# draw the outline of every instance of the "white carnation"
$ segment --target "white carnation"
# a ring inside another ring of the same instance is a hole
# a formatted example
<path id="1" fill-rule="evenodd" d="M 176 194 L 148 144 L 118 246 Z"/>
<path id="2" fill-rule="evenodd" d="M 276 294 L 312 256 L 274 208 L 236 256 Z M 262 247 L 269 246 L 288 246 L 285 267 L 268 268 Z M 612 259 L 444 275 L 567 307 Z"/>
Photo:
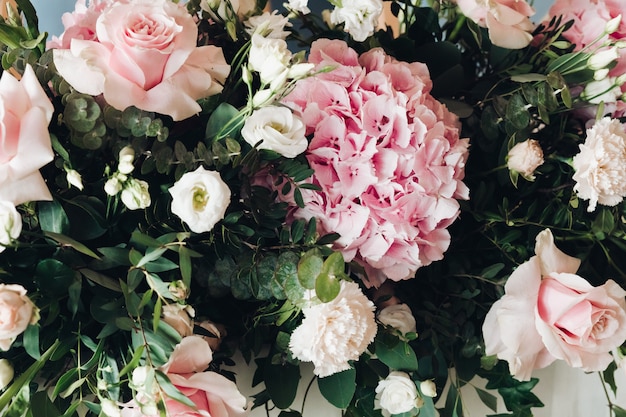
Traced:
<path id="1" fill-rule="evenodd" d="M 614 206 L 621 202 L 626 195 L 626 143 L 626 132 L 623 125 L 619 120 L 605 117 L 594 124 L 587 132 L 587 137 L 584 144 L 579 145 L 580 151 L 573 159 L 573 164 L 575 171 L 573 178 L 576 182 L 574 189 L 580 198 L 589 201 L 588 211 L 591 212 L 595 210 L 597 203 L 608 206 Z"/>
<path id="2" fill-rule="evenodd" d="M 301 360 L 313 362 L 315 374 L 320 377 L 325 377 L 346 370 L 350 368 L 349 361 L 357 360 L 367 347 L 374 339 L 377 329 L 374 314 L 374 305 L 362 292 L 356 283 L 342 281 L 341 290 L 335 299 L 327 303 L 318 304 L 303 309 L 304 318 L 300 326 L 292 333 L 289 346 L 293 356 Z"/>
<path id="3" fill-rule="evenodd" d="M 297 117 L 293 113 L 289 108 L 277 106 L 266 106 L 253 112 L 251 116 L 247 118 L 241 131 L 241 133 L 246 142 L 253 146 L 260 142 L 258 148 L 263 149 L 272 150 L 288 158 L 293 158 L 305 151 L 308 145 L 305 133 L 306 128 L 303 122 Z"/>
<path id="4" fill-rule="evenodd" d="M 191 230 L 197 233 L 207 232 L 213 229 L 214 225 L 223 218 L 230 201 L 231 191 L 223 181 L 218 172 L 205 170 L 201 165 L 195 171 L 186 173 L 169 189 L 173 199 L 171 206 L 171 211 L 187 224 Z"/>
<path id="5" fill-rule="evenodd" d="M 382 12 L 383 8 L 382 0 L 346 0 L 341 2 L 341 7 L 336 7 L 330 15 L 330 19 L 333 24 L 344 24 L 344 30 L 349 33 L 356 41 L 361 42 L 374 33 L 374 31 L 378 24 L 378 19 Z"/>
<path id="6" fill-rule="evenodd" d="M 380 381 L 376 387 L 375 408 L 380 409 L 385 417 L 392 415 L 405 413 L 409 412 L 418 407 L 420 398 L 415 384 L 407 373 L 396 371 L 392 371 L 385 379 Z"/>
<path id="7" fill-rule="evenodd" d="M 405 304 L 393 304 L 382 309 L 378 314 L 378 320 L 383 324 L 394 328 L 403 334 L 412 333 L 416 333 L 416 321 L 409 306 Z"/>

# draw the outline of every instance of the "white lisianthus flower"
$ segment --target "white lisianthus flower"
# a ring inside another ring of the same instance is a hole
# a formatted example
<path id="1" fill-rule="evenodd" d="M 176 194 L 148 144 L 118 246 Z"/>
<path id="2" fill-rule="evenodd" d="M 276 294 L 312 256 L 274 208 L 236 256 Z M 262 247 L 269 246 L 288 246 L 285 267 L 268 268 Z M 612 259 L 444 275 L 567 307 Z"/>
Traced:
<path id="1" fill-rule="evenodd" d="M 403 334 L 412 333 L 416 333 L 416 321 L 409 306 L 405 304 L 394 304 L 386 307 L 379 311 L 377 316 L 379 321 L 383 324 L 394 328 Z"/>
<path id="2" fill-rule="evenodd" d="M 250 17 L 245 23 L 246 30 L 250 35 L 257 34 L 267 38 L 277 39 L 281 39 L 285 40 L 289 33 L 290 32 L 283 30 L 287 27 L 291 27 L 293 25 L 289 22 L 288 18 L 279 14 L 277 10 L 274 10 L 271 14 L 267 11 L 260 15 Z"/>
<path id="3" fill-rule="evenodd" d="M 8 201 L 0 201 L 0 252 L 5 251 L 5 246 L 10 244 L 13 241 L 18 238 L 22 230 L 22 220 L 20 214 L 12 203 Z"/>
<path id="4" fill-rule="evenodd" d="M 263 83 L 268 84 L 272 82 L 275 78 L 288 69 L 292 54 L 288 49 L 286 41 L 281 39 L 266 38 L 255 32 L 252 36 L 249 57 L 249 68 L 254 71 L 258 72 Z"/>
<path id="5" fill-rule="evenodd" d="M 393 371 L 385 379 L 380 381 L 376 387 L 375 408 L 382 411 L 383 416 L 388 417 L 392 415 L 406 413 L 418 408 L 421 399 L 418 394 L 417 387 L 411 378 L 405 372 Z"/>
<path id="6" fill-rule="evenodd" d="M 332 24 L 344 24 L 344 30 L 350 34 L 356 41 L 361 42 L 374 33 L 374 31 L 378 24 L 378 20 L 382 12 L 383 8 L 382 0 L 349 0 L 341 2 L 341 7 L 337 6 L 331 13 L 330 17 Z"/>
<path id="7" fill-rule="evenodd" d="M 277 106 L 267 106 L 254 111 L 251 116 L 247 118 L 241 131 L 241 133 L 246 142 L 253 146 L 260 142 L 258 148 L 263 149 L 272 150 L 288 158 L 293 158 L 307 150 L 308 142 L 305 135 L 305 125 L 289 108 Z"/>
<path id="8" fill-rule="evenodd" d="M 207 232 L 213 229 L 214 225 L 223 218 L 230 201 L 231 192 L 220 176 L 218 172 L 205 170 L 201 165 L 195 171 L 186 173 L 169 189 L 173 199 L 171 206 L 172 212 L 188 225 L 191 230 L 197 233 Z"/>
<path id="9" fill-rule="evenodd" d="M 538 141 L 531 139 L 527 139 L 526 141 L 518 143 L 509 150 L 507 157 L 507 166 L 509 170 L 517 172 L 530 182 L 535 180 L 534 171 L 544 163 L 543 151 Z"/>
<path id="10" fill-rule="evenodd" d="M 151 197 L 149 191 L 149 184 L 145 181 L 132 178 L 124 184 L 121 194 L 121 200 L 129 210 L 143 209 L 149 207 L 151 203 Z"/>
<path id="11" fill-rule="evenodd" d="M 349 361 L 357 360 L 367 347 L 374 340 L 377 330 L 374 314 L 375 306 L 362 292 L 357 283 L 342 281 L 340 291 L 336 298 L 330 302 L 313 305 L 303 309 L 304 318 L 300 326 L 295 329 L 291 336 L 289 347 L 294 356 L 302 361 L 313 362 L 315 375 L 319 377 L 326 377 L 350 368 Z"/>
<path id="12" fill-rule="evenodd" d="M 587 136 L 584 144 L 579 145 L 580 151 L 573 159 L 573 166 L 575 170 L 573 178 L 576 182 L 574 189 L 580 198 L 589 201 L 588 211 L 591 212 L 595 210 L 597 203 L 608 206 L 614 206 L 621 202 L 626 195 L 626 139 L 626 133 L 624 125 L 618 120 L 606 117 L 597 121 L 592 127 L 587 130 Z"/>
<path id="13" fill-rule="evenodd" d="M 4 359 L 0 359 L 0 391 L 7 387 L 13 379 L 14 375 L 14 369 L 11 363 L 7 359 L 3 358 Z"/>

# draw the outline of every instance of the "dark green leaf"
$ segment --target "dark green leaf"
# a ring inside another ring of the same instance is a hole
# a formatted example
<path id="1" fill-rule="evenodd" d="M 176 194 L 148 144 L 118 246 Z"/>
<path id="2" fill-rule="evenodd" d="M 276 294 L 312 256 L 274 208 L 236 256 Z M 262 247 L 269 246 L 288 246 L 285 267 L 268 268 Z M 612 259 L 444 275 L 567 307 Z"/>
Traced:
<path id="1" fill-rule="evenodd" d="M 292 365 L 287 363 L 283 365 L 279 365 L 266 363 L 263 374 L 266 387 L 271 399 L 276 406 L 281 409 L 286 409 L 292 404 L 295 398 L 300 377 L 300 371 L 298 366 Z"/>
<path id="2" fill-rule="evenodd" d="M 475 386 L 476 387 L 474 387 L 479 397 L 484 404 L 493 411 L 497 413 L 497 397 L 490 393 L 486 391 Z"/>
<path id="3" fill-rule="evenodd" d="M 351 402 L 356 390 L 356 371 L 353 367 L 349 369 L 326 377 L 318 379 L 318 384 L 321 394 L 334 406 L 341 409 L 345 409 Z"/>
<path id="4" fill-rule="evenodd" d="M 39 202 L 37 206 L 38 210 L 38 216 L 40 225 L 43 231 L 52 232 L 58 234 L 67 234 L 69 230 L 69 220 L 65 211 L 62 206 L 56 199 L 52 201 L 45 201 Z"/>
<path id="5" fill-rule="evenodd" d="M 26 329 L 23 335 L 23 344 L 26 351 L 30 356 L 36 360 L 38 360 L 41 356 L 39 344 L 39 336 L 40 328 L 38 325 L 34 325 L 30 324 Z"/>
<path id="6" fill-rule="evenodd" d="M 414 351 L 409 344 L 403 341 L 399 341 L 394 346 L 390 346 L 376 339 L 376 354 L 381 361 L 390 368 L 396 370 L 416 371 L 418 368 L 418 363 L 416 355 Z"/>

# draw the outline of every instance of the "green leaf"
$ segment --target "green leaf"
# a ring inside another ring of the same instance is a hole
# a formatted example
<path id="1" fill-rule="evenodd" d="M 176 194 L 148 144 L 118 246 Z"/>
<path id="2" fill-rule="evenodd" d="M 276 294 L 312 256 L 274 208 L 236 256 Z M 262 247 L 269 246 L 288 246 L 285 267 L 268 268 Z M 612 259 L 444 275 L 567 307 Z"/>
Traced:
<path id="1" fill-rule="evenodd" d="M 43 231 L 52 232 L 59 234 L 67 234 L 69 230 L 70 224 L 68 217 L 62 206 L 56 199 L 52 201 L 42 201 L 37 204 L 39 223 Z"/>
<path id="2" fill-rule="evenodd" d="M 95 259 L 100 259 L 100 257 L 93 251 L 83 244 L 69 237 L 55 232 L 48 231 L 43 233 L 48 237 L 54 240 L 63 246 L 67 246 L 71 247 L 77 251 L 91 257 Z"/>
<path id="3" fill-rule="evenodd" d="M 219 105 L 214 111 L 209 118 L 206 129 L 205 136 L 206 139 L 218 139 L 229 136 L 235 136 L 243 123 L 243 119 L 236 107 L 224 102 Z"/>
<path id="4" fill-rule="evenodd" d="M 26 351 L 33 359 L 38 360 L 41 356 L 39 344 L 39 334 L 40 328 L 38 325 L 34 325 L 30 324 L 26 329 L 23 335 L 23 344 Z"/>
<path id="5" fill-rule="evenodd" d="M 122 369 L 119 373 L 119 377 L 122 377 L 128 373 L 136 368 L 142 358 L 145 347 L 143 344 L 138 346 L 133 355 L 131 359 Z"/>
<path id="6" fill-rule="evenodd" d="M 446 398 L 444 410 L 445 415 L 453 417 L 463 417 L 463 406 L 462 401 L 457 388 L 454 384 L 451 384 Z"/>
<path id="7" fill-rule="evenodd" d="M 612 410 L 615 414 L 615 417 L 626 417 L 626 409 L 624 409 L 622 408 L 617 405 L 613 404 L 612 406 Z"/>
<path id="8" fill-rule="evenodd" d="M 190 251 L 186 246 L 181 246 L 179 250 L 179 260 L 181 277 L 184 284 L 188 287 L 191 285 L 192 268 Z"/>
<path id="9" fill-rule="evenodd" d="M 155 375 L 160 387 L 165 393 L 169 398 L 173 399 L 178 402 L 194 409 L 197 409 L 196 404 L 186 396 L 179 391 L 170 381 L 168 377 L 161 371 L 157 370 L 155 373 Z"/>
<path id="10" fill-rule="evenodd" d="M 315 288 L 317 297 L 323 302 L 328 302 L 333 300 L 338 295 L 341 286 L 340 283 L 341 280 L 347 278 L 345 271 L 345 264 L 343 256 L 340 252 L 334 252 L 323 262 L 322 269 L 315 282 Z"/>
<path id="11" fill-rule="evenodd" d="M 490 393 L 486 391 L 475 386 L 474 387 L 479 397 L 484 404 L 490 409 L 495 412 L 497 412 L 497 397 Z"/>
<path id="12" fill-rule="evenodd" d="M 66 294 L 69 286 L 73 283 L 76 272 L 71 268 L 60 261 L 55 259 L 44 259 L 37 264 L 35 271 L 35 280 L 42 291 L 47 292 L 52 295 Z"/>
<path id="13" fill-rule="evenodd" d="M 351 402 L 356 390 L 356 368 L 350 368 L 350 369 L 322 378 L 318 378 L 318 386 L 322 395 L 334 406 L 341 409 L 345 409 Z"/>
<path id="14" fill-rule="evenodd" d="M 527 127 L 530 122 L 530 114 L 526 106 L 526 103 L 523 98 L 522 95 L 517 93 L 512 96 L 507 105 L 506 110 L 506 118 L 517 130 L 521 130 Z"/>
<path id="15" fill-rule="evenodd" d="M 49 398 L 47 393 L 44 391 L 37 391 L 31 398 L 31 411 L 36 409 L 36 414 L 33 415 L 33 417 L 59 417 L 61 414 L 57 407 L 55 406 Z"/>
<path id="16" fill-rule="evenodd" d="M 324 261 L 319 250 L 320 249 L 313 249 L 303 254 L 298 263 L 298 278 L 302 286 L 307 289 L 314 289 L 316 280 L 322 269 Z"/>
<path id="17" fill-rule="evenodd" d="M 117 292 L 121 292 L 121 287 L 119 282 L 105 275 L 89 269 L 87 268 L 82 268 L 78 271 L 90 281 L 100 285 L 103 287 Z"/>
<path id="18" fill-rule="evenodd" d="M 416 355 L 414 351 L 409 344 L 404 341 L 399 341 L 398 343 L 391 347 L 379 340 L 376 340 L 376 354 L 381 361 L 391 369 L 397 370 L 416 371 L 418 368 L 418 363 Z"/>
<path id="19" fill-rule="evenodd" d="M 67 390 L 77 379 L 78 372 L 78 368 L 71 368 L 62 375 L 58 380 L 55 386 L 53 393 L 53 397 L 55 397 L 61 393 Z"/>
<path id="20" fill-rule="evenodd" d="M 3 411 L 2 416 L 5 417 L 21 417 L 25 414 L 29 407 L 30 403 L 30 389 L 28 385 L 23 385 L 17 394 L 12 400 L 10 406 L 5 410 L 0 410 Z"/>
<path id="21" fill-rule="evenodd" d="M 271 399 L 276 406 L 281 409 L 286 409 L 292 404 L 295 398 L 300 377 L 300 372 L 299 367 L 288 363 L 281 365 L 272 364 L 268 361 L 265 366 L 263 373 L 266 387 Z"/>

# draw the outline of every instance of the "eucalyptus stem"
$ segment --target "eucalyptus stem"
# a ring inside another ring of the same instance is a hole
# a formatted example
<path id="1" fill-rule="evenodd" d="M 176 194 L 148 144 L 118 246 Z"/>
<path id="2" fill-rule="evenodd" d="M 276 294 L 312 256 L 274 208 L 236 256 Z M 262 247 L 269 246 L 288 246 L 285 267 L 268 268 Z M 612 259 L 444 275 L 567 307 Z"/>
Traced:
<path id="1" fill-rule="evenodd" d="M 309 391 L 311 388 L 313 383 L 317 378 L 317 376 L 313 376 L 310 381 L 306 388 L 302 402 L 301 413 L 301 415 L 304 415 L 304 410 L 307 397 L 308 397 Z"/>

